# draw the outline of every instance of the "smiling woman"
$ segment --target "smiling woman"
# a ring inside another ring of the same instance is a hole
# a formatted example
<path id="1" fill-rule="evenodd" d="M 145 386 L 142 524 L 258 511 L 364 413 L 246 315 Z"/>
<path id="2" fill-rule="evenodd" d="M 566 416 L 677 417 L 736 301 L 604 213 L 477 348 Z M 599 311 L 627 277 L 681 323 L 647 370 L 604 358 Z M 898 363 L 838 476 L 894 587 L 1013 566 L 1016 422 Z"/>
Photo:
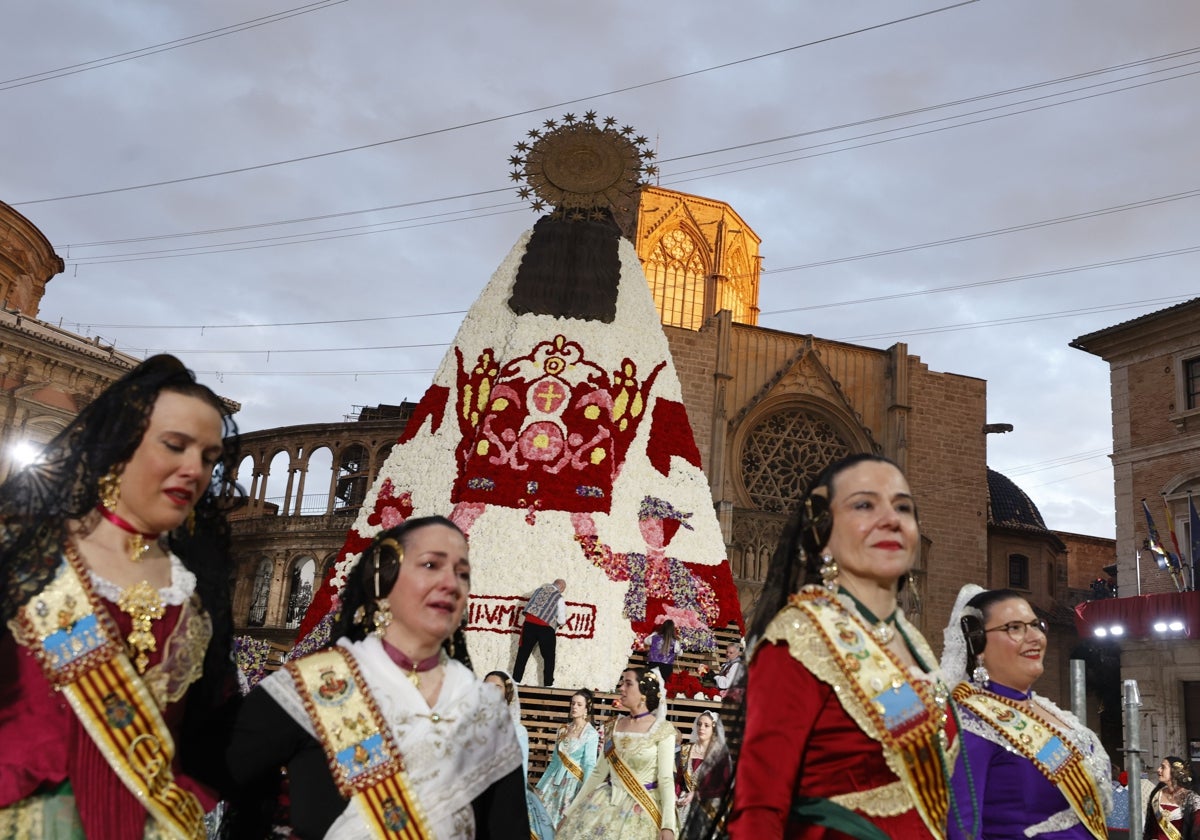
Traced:
<path id="1" fill-rule="evenodd" d="M 439 516 L 415 518 L 378 534 L 349 573 L 332 635 L 333 646 L 289 662 L 284 669 L 262 681 L 245 700 L 227 758 L 232 775 L 242 783 L 263 791 L 264 806 L 272 801 L 280 767 L 287 766 L 291 828 L 298 838 L 394 836 L 410 823 L 415 836 L 434 838 L 529 838 L 521 754 L 512 720 L 496 691 L 477 680 L 467 666 L 464 645 L 450 642 L 461 622 L 469 592 L 471 567 L 466 539 L 454 522 Z"/>
<path id="2" fill-rule="evenodd" d="M 949 773 L 958 746 L 948 707 L 949 691 L 935 676 L 936 660 L 925 640 L 897 606 L 897 595 L 915 560 L 920 543 L 916 506 L 904 474 L 888 459 L 872 454 L 855 454 L 829 464 L 811 484 L 779 543 L 749 632 L 750 650 L 744 701 L 731 722 L 731 745 L 740 741 L 728 827 L 733 840 L 769 838 L 943 838 L 947 820 L 963 818 L 949 795 Z M 686 837 L 713 836 L 729 803 L 729 795 L 715 811 L 701 814 L 694 808 L 684 832 Z M 740 695 L 736 684 L 727 697 Z"/>
<path id="3" fill-rule="evenodd" d="M 1044 836 L 1062 840 L 1107 837 L 1106 816 L 1112 808 L 1109 759 L 1098 738 L 1073 715 L 1033 692 L 1032 686 L 1043 673 L 1048 627 L 1019 593 L 1007 589 L 987 591 L 970 584 L 961 591 L 947 632 L 942 671 L 961 680 L 952 694 L 960 706 L 964 748 L 952 782 L 956 800 L 976 803 L 982 833 L 973 836 L 996 837 Z M 950 838 L 972 837 L 951 825 Z"/>

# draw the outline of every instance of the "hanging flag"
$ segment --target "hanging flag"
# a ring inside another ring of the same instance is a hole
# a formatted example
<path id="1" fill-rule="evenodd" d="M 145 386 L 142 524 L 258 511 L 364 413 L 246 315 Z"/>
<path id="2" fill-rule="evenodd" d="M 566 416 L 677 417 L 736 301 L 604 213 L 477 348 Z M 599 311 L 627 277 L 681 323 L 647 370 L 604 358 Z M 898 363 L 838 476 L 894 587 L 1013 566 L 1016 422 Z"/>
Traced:
<path id="1" fill-rule="evenodd" d="M 1155 555 L 1161 569 L 1165 561 L 1178 591 L 1183 591 L 1183 587 L 1179 567 L 1178 557 L 1165 550 L 1161 543 L 1159 535 L 1147 502 L 1143 497 L 1142 504 L 1147 523 L 1148 535 L 1148 547 Z"/>
<path id="2" fill-rule="evenodd" d="M 1171 509 L 1165 494 L 1162 496 L 1168 529 L 1174 549 L 1174 553 L 1177 560 L 1171 564 L 1179 568 L 1181 559 L 1184 559 L 1184 555 L 1180 548 L 1178 541 L 1174 524 L 1174 518 L 1172 514 Z"/>
<path id="3" fill-rule="evenodd" d="M 1198 514 L 1190 492 L 1188 493 L 1189 517 L 1190 545 L 1190 557 L 1194 572 L 1200 562 L 1200 516 Z"/>

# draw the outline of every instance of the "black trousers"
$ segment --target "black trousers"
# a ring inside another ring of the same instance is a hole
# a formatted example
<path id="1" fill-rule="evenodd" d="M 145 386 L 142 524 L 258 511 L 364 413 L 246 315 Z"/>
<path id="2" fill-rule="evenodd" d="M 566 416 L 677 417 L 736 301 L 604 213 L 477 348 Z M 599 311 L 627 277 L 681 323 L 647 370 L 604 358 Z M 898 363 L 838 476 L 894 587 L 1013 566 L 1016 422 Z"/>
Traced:
<path id="1" fill-rule="evenodd" d="M 548 687 L 553 685 L 554 677 L 556 641 L 556 629 L 550 626 L 526 622 L 522 627 L 519 645 L 513 672 L 513 680 L 519 683 L 522 681 L 526 665 L 535 645 L 540 649 L 544 665 L 544 685 Z"/>

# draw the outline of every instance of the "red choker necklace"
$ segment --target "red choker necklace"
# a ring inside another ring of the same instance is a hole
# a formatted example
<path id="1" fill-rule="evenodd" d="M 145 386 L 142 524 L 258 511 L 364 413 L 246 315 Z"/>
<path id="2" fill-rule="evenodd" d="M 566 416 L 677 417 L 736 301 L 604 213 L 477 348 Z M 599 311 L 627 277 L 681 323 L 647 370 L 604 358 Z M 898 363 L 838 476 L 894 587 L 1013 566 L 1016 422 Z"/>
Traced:
<path id="1" fill-rule="evenodd" d="M 130 553 L 130 559 L 134 562 L 141 562 L 145 554 L 149 549 L 150 543 L 158 540 L 160 533 L 141 532 L 129 522 L 102 504 L 97 504 L 96 509 L 107 520 L 122 530 L 130 534 L 127 542 L 127 546 Z"/>
<path id="2" fill-rule="evenodd" d="M 420 674 L 431 670 L 439 665 L 441 661 L 441 651 L 417 663 L 400 650 L 383 639 L 383 648 L 391 660 L 407 673 L 407 677 L 414 685 L 419 687 L 420 679 Z"/>

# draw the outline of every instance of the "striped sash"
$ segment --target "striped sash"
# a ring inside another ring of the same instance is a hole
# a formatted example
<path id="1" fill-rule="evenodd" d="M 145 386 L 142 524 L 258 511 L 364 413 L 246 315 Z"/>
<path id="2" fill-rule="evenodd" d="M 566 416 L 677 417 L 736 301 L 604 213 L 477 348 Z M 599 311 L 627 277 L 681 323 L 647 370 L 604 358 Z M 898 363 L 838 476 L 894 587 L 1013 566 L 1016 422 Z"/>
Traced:
<path id="1" fill-rule="evenodd" d="M 1086 767 L 1082 753 L 1053 725 L 1031 709 L 1027 711 L 1008 699 L 962 682 L 953 692 L 956 701 L 995 729 L 1018 752 L 1028 758 L 1046 778 L 1060 790 L 1084 826 L 1099 840 L 1107 838 L 1106 821 L 1096 784 Z"/>
<path id="2" fill-rule="evenodd" d="M 94 592 L 86 571 L 70 543 L 64 547 L 65 556 L 52 582 L 17 613 L 15 638 L 37 658 L 49 683 L 63 694 L 113 771 L 145 807 L 150 818 L 171 837 L 195 840 L 205 838 L 204 810 L 196 796 L 176 785 L 171 771 L 175 753 L 174 740 L 153 697 L 131 663 L 118 630 L 108 612 Z"/>
<path id="3" fill-rule="evenodd" d="M 287 666 L 328 759 L 334 781 L 343 797 L 357 803 L 366 822 L 379 840 L 429 840 L 432 836 L 420 805 L 410 789 L 405 772 L 404 761 L 388 725 L 367 688 L 353 654 L 336 646 L 290 662 Z"/>
<path id="4" fill-rule="evenodd" d="M 876 642 L 860 619 L 818 587 L 806 587 L 790 599 L 791 608 L 782 610 L 767 631 L 767 638 L 787 639 L 792 654 L 823 681 L 834 686 L 840 704 L 866 735 L 880 744 L 889 768 L 894 772 L 928 829 L 936 837 L 945 837 L 950 804 L 948 780 L 957 752 L 946 741 L 948 691 L 943 697 L 940 684 L 910 678 L 894 653 Z"/>
<path id="5" fill-rule="evenodd" d="M 647 790 L 637 779 L 629 768 L 620 757 L 615 748 L 615 741 L 614 732 L 610 731 L 606 739 L 605 750 L 605 756 L 608 761 L 613 772 L 621 782 L 627 791 L 643 808 L 652 818 L 656 826 L 661 827 L 662 821 L 662 815 L 657 804 Z"/>
<path id="6" fill-rule="evenodd" d="M 576 763 L 572 759 L 564 749 L 564 745 L 567 739 L 564 728 L 563 732 L 560 736 L 556 745 L 557 754 L 561 764 L 579 781 L 583 782 L 583 772 L 581 767 Z"/>

